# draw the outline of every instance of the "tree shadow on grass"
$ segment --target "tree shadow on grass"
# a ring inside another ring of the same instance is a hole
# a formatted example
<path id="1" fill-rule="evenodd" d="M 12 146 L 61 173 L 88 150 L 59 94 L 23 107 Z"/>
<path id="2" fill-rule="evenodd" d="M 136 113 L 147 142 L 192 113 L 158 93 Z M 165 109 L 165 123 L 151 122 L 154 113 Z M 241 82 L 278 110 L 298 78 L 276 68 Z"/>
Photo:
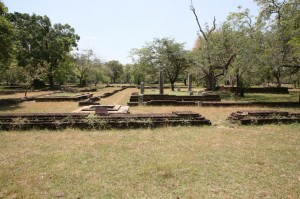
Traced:
<path id="1" fill-rule="evenodd" d="M 245 93 L 245 97 L 241 97 L 237 96 L 233 93 L 219 92 L 220 95 L 222 100 L 227 101 L 239 101 L 258 102 L 297 102 L 298 100 L 298 95 L 297 93 L 283 94 L 272 94 L 254 93 Z"/>
<path id="2" fill-rule="evenodd" d="M 23 108 L 20 104 L 19 102 L 18 104 L 8 105 L 1 105 L 0 108 L 0 112 L 14 111 L 15 110 Z"/>

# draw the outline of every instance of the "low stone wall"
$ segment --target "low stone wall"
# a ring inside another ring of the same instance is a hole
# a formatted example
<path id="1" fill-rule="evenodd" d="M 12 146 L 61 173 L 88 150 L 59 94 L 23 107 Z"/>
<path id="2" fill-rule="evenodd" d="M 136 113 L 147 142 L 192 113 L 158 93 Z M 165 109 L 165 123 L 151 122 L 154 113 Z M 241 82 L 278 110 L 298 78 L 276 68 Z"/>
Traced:
<path id="1" fill-rule="evenodd" d="M 290 123 L 299 123 L 300 121 L 300 113 L 290 113 L 286 111 L 268 110 L 253 110 L 249 111 L 238 111 L 234 113 L 230 113 L 232 114 L 227 119 L 234 123 L 239 123 L 243 125 L 248 125 L 253 124 L 257 125 L 279 123 L 285 123 L 283 124 Z"/>
<path id="2" fill-rule="evenodd" d="M 128 88 L 129 87 L 122 87 L 119 89 L 115 90 L 111 92 L 105 93 L 101 96 L 98 97 L 102 98 L 106 98 L 111 96 L 115 94 Z"/>
<path id="3" fill-rule="evenodd" d="M 74 97 L 62 96 L 52 96 L 50 95 L 38 97 L 28 98 L 28 100 L 33 100 L 37 102 L 52 102 L 69 101 L 79 101 L 87 99 L 92 97 L 93 95 L 94 94 L 90 94 L 86 93 L 88 94 L 82 94 Z"/>
<path id="4" fill-rule="evenodd" d="M 198 95 L 190 95 L 192 96 L 187 95 L 183 96 L 169 95 L 158 95 L 160 94 L 154 95 L 144 95 L 140 96 L 136 93 L 132 93 L 130 100 L 128 103 L 129 106 L 137 106 L 139 101 L 139 97 L 143 97 L 143 103 L 147 105 L 195 105 L 199 102 L 208 101 L 221 101 L 221 100 L 220 96 L 216 94 Z"/>
<path id="5" fill-rule="evenodd" d="M 118 128 L 122 129 L 127 128 L 149 128 L 163 126 L 192 125 L 202 126 L 203 125 L 211 125 L 211 122 L 203 117 L 197 113 L 189 112 L 172 112 L 174 113 L 162 114 L 113 114 L 106 116 L 101 116 L 82 113 L 72 113 L 50 114 L 12 114 L 0 115 L 0 130 L 11 130 L 18 129 L 22 130 L 33 129 L 55 129 L 69 128 L 92 129 L 105 129 Z"/>
<path id="6" fill-rule="evenodd" d="M 206 106 L 223 107 L 240 106 L 253 106 L 270 107 L 300 107 L 300 102 L 203 102 L 199 105 L 202 106 Z"/>
<path id="7" fill-rule="evenodd" d="M 244 92 L 247 93 L 257 93 L 274 94 L 289 94 L 288 88 L 286 87 L 261 87 L 253 88 L 249 87 L 251 88 L 245 88 Z M 219 91 L 225 91 L 233 93 L 236 92 L 237 87 L 219 87 Z"/>

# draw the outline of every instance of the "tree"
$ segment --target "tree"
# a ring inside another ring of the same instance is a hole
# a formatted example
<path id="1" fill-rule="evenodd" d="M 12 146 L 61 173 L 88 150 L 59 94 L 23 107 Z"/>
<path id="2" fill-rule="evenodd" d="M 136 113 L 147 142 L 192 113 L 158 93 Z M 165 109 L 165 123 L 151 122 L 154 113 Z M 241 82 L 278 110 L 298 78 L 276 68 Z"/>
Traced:
<path id="1" fill-rule="evenodd" d="M 61 25 L 63 24 L 55 24 L 52 28 L 52 29 L 48 38 L 46 45 L 45 44 L 46 50 L 46 56 L 50 67 L 48 69 L 48 74 L 47 74 L 50 86 L 51 87 L 53 87 L 54 83 L 54 75 L 55 71 L 59 68 L 61 62 L 63 62 L 68 58 L 68 54 L 71 52 L 74 47 L 77 47 L 77 42 L 78 42 L 80 38 L 75 32 L 74 28 L 67 24 Z"/>
<path id="2" fill-rule="evenodd" d="M 8 85 L 12 86 L 23 82 L 24 80 L 24 71 L 20 66 L 19 68 L 15 62 L 12 62 L 8 67 L 5 68 L 7 69 L 2 71 L 4 72 L 0 73 L 0 75 L 1 80 L 2 80 L 7 83 L 5 84 Z"/>
<path id="3" fill-rule="evenodd" d="M 0 0 L 0 69 L 4 69 L 3 68 L 8 66 L 10 61 L 13 59 L 14 51 L 14 28 L 12 24 L 7 20 L 6 16 L 5 16 L 8 10 L 2 2 Z"/>
<path id="4" fill-rule="evenodd" d="M 233 75 L 235 78 L 237 87 L 236 91 L 236 95 L 244 96 L 244 87 L 248 86 L 256 80 L 259 73 L 259 68 L 256 60 L 260 59 L 257 57 L 262 53 L 260 47 L 259 49 L 259 44 L 262 39 L 259 30 L 257 30 L 252 18 L 249 14 L 249 9 L 246 9 L 237 13 L 232 13 L 227 17 L 227 21 L 224 23 L 222 28 L 224 33 L 222 37 L 226 39 L 226 51 L 232 53 L 236 53 L 236 57 L 235 62 L 233 62 L 230 70 L 230 75 Z M 241 7 L 238 8 L 241 9 Z"/>
<path id="5" fill-rule="evenodd" d="M 134 81 L 136 84 L 140 84 L 141 82 L 156 83 L 158 82 L 157 78 L 158 70 L 157 65 L 154 60 L 155 60 L 154 55 L 151 44 L 149 43 L 142 48 L 138 49 L 132 49 L 131 52 L 132 62 L 134 63 L 133 70 L 133 77 Z"/>
<path id="6" fill-rule="evenodd" d="M 90 72 L 90 74 L 88 80 L 92 82 L 95 86 L 96 87 L 98 83 L 103 82 L 107 82 L 107 78 L 105 77 L 104 72 L 102 65 L 102 63 L 98 62 L 99 63 L 95 63 L 92 68 Z"/>
<path id="7" fill-rule="evenodd" d="M 86 85 L 88 76 L 89 76 L 94 64 L 93 62 L 96 58 L 92 50 L 83 50 L 83 53 L 80 54 L 78 53 L 74 55 L 75 69 L 76 67 L 75 73 L 76 75 L 79 79 L 79 85 L 82 87 Z"/>
<path id="8" fill-rule="evenodd" d="M 60 61 L 59 65 L 56 70 L 55 70 L 53 74 L 53 79 L 54 77 L 55 82 L 57 82 L 61 85 L 71 81 L 72 77 L 73 79 L 75 75 L 74 72 L 76 69 L 73 56 L 71 53 L 67 55 L 66 56 L 64 60 L 65 61 Z"/>
<path id="9" fill-rule="evenodd" d="M 225 76 L 228 70 L 229 65 L 230 65 L 236 56 L 236 54 L 235 53 L 225 59 L 223 56 L 219 56 L 218 54 L 220 53 L 224 53 L 224 51 L 218 52 L 219 51 L 214 51 L 215 48 L 212 37 L 217 34 L 219 33 L 215 33 L 216 29 L 216 19 L 214 18 L 212 29 L 211 27 L 210 30 L 207 26 L 205 31 L 200 24 L 200 22 L 196 13 L 196 11 L 191 0 L 191 3 L 190 8 L 194 15 L 200 32 L 199 38 L 201 45 L 199 49 L 199 61 L 194 63 L 198 65 L 204 76 L 202 77 L 206 80 L 207 84 L 207 88 L 210 90 L 216 90 L 217 78 L 221 76 Z M 218 59 L 221 57 L 223 59 Z"/>
<path id="10" fill-rule="evenodd" d="M 50 87 L 54 87 L 54 75 L 60 64 L 66 60 L 72 48 L 77 46 L 77 41 L 79 40 L 79 36 L 75 34 L 75 32 L 73 28 L 67 24 L 64 25 L 60 24 L 56 24 L 52 27 L 50 19 L 46 16 L 33 15 L 18 13 L 17 12 L 6 15 L 14 26 L 17 32 L 15 40 L 18 51 L 16 57 L 20 66 L 24 67 L 30 65 L 34 67 L 46 67 L 47 75 Z"/>
<path id="11" fill-rule="evenodd" d="M 259 22 L 264 29 L 265 33 L 264 48 L 264 58 L 262 63 L 268 66 L 271 70 L 271 74 L 275 77 L 278 88 L 281 86 L 281 80 L 284 76 L 298 72 L 300 68 L 300 64 L 299 53 L 297 53 L 299 49 L 300 32 L 300 26 L 299 22 L 300 16 L 300 0 L 254 0 L 261 8 L 259 18 Z"/>
<path id="12" fill-rule="evenodd" d="M 133 65 L 131 64 L 126 64 L 124 67 L 122 76 L 121 78 L 123 83 L 131 84 L 132 82 L 132 77 Z"/>
<path id="13" fill-rule="evenodd" d="M 149 67 L 148 70 L 153 71 L 156 76 L 159 70 L 163 70 L 165 73 L 167 78 L 171 84 L 172 89 L 174 92 L 174 84 L 178 79 L 179 75 L 183 73 L 189 66 L 189 62 L 186 58 L 187 51 L 184 48 L 184 44 L 175 42 L 175 39 L 165 38 L 160 39 L 155 39 L 152 43 L 148 43 L 145 47 L 139 50 L 135 50 L 136 54 L 135 55 L 139 58 L 135 60 L 139 65 L 143 65 Z"/>
<path id="14" fill-rule="evenodd" d="M 120 77 L 122 76 L 123 72 L 123 66 L 119 61 L 113 60 L 111 61 L 109 61 L 105 63 L 106 71 L 107 76 L 109 77 L 111 81 L 110 82 L 114 84 L 117 83 L 119 83 Z"/>
<path id="15" fill-rule="evenodd" d="M 132 78 L 134 83 L 139 85 L 140 83 L 145 81 L 148 82 L 153 82 L 146 78 L 147 74 L 144 69 L 145 67 L 143 65 L 136 63 L 134 65 L 133 63 L 132 74 Z"/>

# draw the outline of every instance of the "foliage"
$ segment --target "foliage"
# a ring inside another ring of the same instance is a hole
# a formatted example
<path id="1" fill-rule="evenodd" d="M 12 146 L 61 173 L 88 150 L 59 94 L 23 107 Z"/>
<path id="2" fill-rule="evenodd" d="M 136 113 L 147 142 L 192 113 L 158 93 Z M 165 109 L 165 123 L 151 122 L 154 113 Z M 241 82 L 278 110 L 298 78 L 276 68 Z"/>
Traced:
<path id="1" fill-rule="evenodd" d="M 79 84 L 82 88 L 84 85 L 85 87 L 88 82 L 93 82 L 96 86 L 99 82 L 103 81 L 103 73 L 102 64 L 100 60 L 96 56 L 93 52 L 93 50 L 89 49 L 90 50 L 85 50 L 81 53 L 74 54 L 75 69 L 75 73 L 79 80 Z"/>
<path id="2" fill-rule="evenodd" d="M 208 90 L 216 90 L 217 83 L 219 77 L 224 77 L 226 74 L 230 65 L 233 61 L 236 56 L 236 52 L 233 52 L 230 57 L 228 52 L 226 50 L 226 39 L 224 42 L 222 32 L 223 31 L 217 30 L 216 23 L 216 19 L 214 19 L 212 27 L 210 29 L 207 24 L 206 29 L 203 29 L 201 25 L 194 6 L 191 1 L 190 8 L 194 15 L 200 32 L 198 40 L 198 48 L 199 49 L 195 50 L 197 57 L 196 56 L 193 62 L 199 67 L 202 75 L 206 82 L 206 86 Z"/>
<path id="3" fill-rule="evenodd" d="M 255 26 L 253 19 L 250 15 L 248 9 L 242 10 L 240 6 L 240 12 L 236 13 L 232 13 L 227 17 L 227 21 L 223 23 L 223 36 L 227 42 L 225 44 L 227 52 L 236 53 L 236 57 L 235 62 L 232 63 L 232 67 L 229 69 L 230 73 L 229 73 L 231 81 L 234 79 L 236 81 L 237 87 L 236 94 L 240 96 L 244 96 L 244 88 L 258 81 L 255 77 L 259 70 L 259 67 L 257 62 L 258 56 L 262 53 L 258 42 L 262 40 L 260 32 Z"/>
<path id="4" fill-rule="evenodd" d="M 6 69 L 2 69 L 4 70 L 0 73 L 0 77 L 4 82 L 5 80 L 6 85 L 11 85 L 11 86 L 19 84 L 23 82 L 24 80 L 24 69 L 20 67 L 18 67 L 16 63 L 11 63 Z"/>
<path id="5" fill-rule="evenodd" d="M 160 39 L 155 39 L 152 43 L 148 43 L 146 46 L 141 49 L 136 49 L 133 53 L 138 59 L 134 60 L 137 66 L 142 66 L 142 68 L 145 68 L 145 72 L 149 71 L 149 75 L 144 75 L 145 77 L 150 75 L 157 79 L 157 75 L 159 70 L 163 70 L 168 80 L 171 84 L 172 90 L 174 90 L 174 83 L 178 80 L 179 76 L 184 73 L 189 66 L 189 62 L 186 57 L 187 52 L 184 48 L 184 44 L 178 43 L 173 39 L 167 38 Z"/>
<path id="6" fill-rule="evenodd" d="M 300 19 L 300 0 L 286 0 L 282 1 L 278 0 L 254 0 L 261 8 L 259 17 L 258 21 L 265 32 L 264 37 L 264 49 L 265 53 L 263 55 L 262 64 L 269 67 L 270 73 L 276 80 L 277 86 L 281 87 L 281 82 L 283 77 L 289 75 L 294 74 L 299 72 L 300 66 L 299 51 L 300 29 L 299 19 Z"/>
<path id="7" fill-rule="evenodd" d="M 110 78 L 110 83 L 120 83 L 121 77 L 123 73 L 123 66 L 119 61 L 113 60 L 105 63 L 105 71 L 106 75 Z"/>
<path id="8" fill-rule="evenodd" d="M 20 66 L 25 67 L 30 66 L 34 68 L 39 67 L 45 68 L 47 75 L 50 87 L 53 87 L 54 83 L 54 76 L 55 72 L 68 57 L 69 53 L 72 49 L 72 48 L 77 46 L 77 41 L 79 40 L 79 36 L 75 34 L 75 30 L 69 25 L 55 24 L 52 26 L 50 19 L 46 16 L 41 16 L 34 14 L 30 15 L 25 13 L 26 14 L 15 12 L 7 15 L 8 18 L 14 26 L 16 30 L 16 39 L 17 53 L 16 58 Z"/>
<path id="9" fill-rule="evenodd" d="M 5 16 L 8 10 L 2 1 L 0 1 L 0 69 L 2 69 L 8 66 L 10 62 L 13 58 L 14 50 L 14 35 L 15 33 L 13 25 L 9 22 Z"/>
<path id="10" fill-rule="evenodd" d="M 123 68 L 123 73 L 121 77 L 123 83 L 125 83 L 129 84 L 133 83 L 132 73 L 133 71 L 133 65 L 131 64 L 126 64 Z"/>

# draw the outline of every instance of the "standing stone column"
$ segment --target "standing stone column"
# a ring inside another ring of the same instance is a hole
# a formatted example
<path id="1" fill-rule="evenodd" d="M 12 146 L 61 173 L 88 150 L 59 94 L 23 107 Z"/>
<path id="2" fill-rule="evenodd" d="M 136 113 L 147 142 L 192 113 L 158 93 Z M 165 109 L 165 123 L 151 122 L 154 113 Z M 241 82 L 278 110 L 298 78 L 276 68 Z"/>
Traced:
<path id="1" fill-rule="evenodd" d="M 140 86 L 140 90 L 141 94 L 144 94 L 144 82 L 141 82 Z"/>
<path id="2" fill-rule="evenodd" d="M 139 95 L 138 98 L 138 102 L 139 106 L 143 106 L 143 95 Z"/>
<path id="3" fill-rule="evenodd" d="M 190 73 L 188 76 L 188 92 L 191 92 L 192 90 L 192 76 Z"/>
<path id="4" fill-rule="evenodd" d="M 164 82 L 163 71 L 161 70 L 159 74 L 160 74 L 159 77 L 159 94 L 163 95 L 164 93 Z"/>

